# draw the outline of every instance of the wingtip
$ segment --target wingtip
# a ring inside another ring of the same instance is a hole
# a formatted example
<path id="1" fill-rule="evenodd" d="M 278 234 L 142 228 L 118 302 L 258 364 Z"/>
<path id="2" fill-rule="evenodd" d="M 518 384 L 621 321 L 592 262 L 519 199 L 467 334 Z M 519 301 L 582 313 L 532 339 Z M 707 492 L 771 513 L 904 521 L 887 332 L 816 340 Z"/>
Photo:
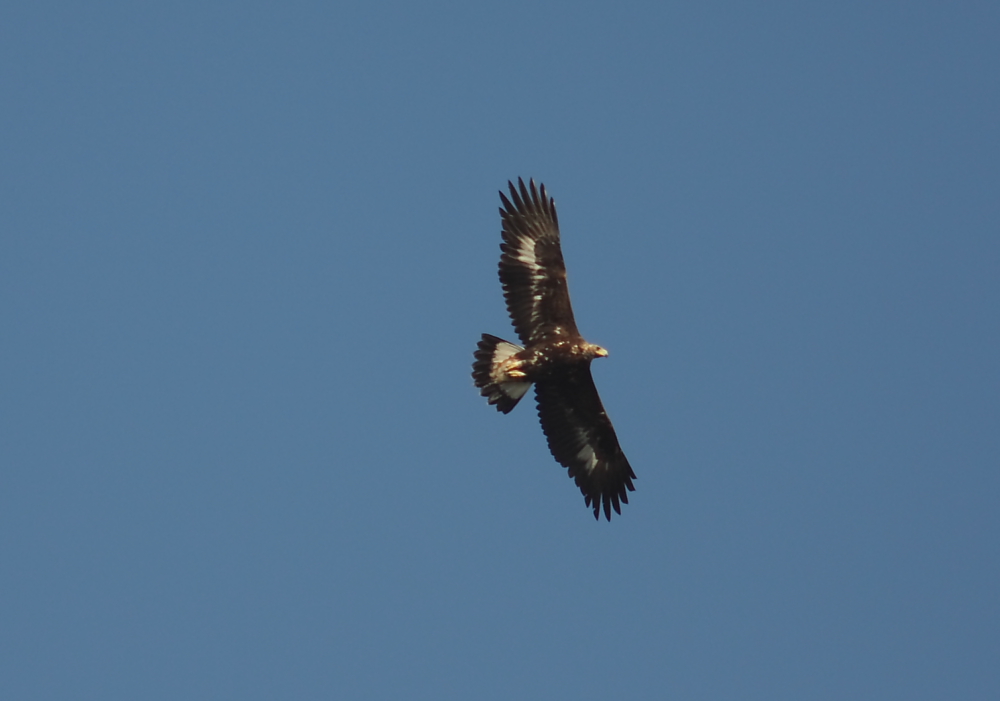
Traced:
<path id="1" fill-rule="evenodd" d="M 526 185 L 522 177 L 518 176 L 516 184 L 513 180 L 508 180 L 509 199 L 507 194 L 500 190 L 499 194 L 508 214 L 528 208 L 540 209 L 548 213 L 553 221 L 557 221 L 555 213 L 554 199 L 549 196 L 544 183 L 537 182 L 531 177 Z M 505 214 L 504 209 L 500 209 L 501 215 Z"/>
<path id="2" fill-rule="evenodd" d="M 519 188 L 522 198 L 525 203 L 529 202 L 533 205 L 537 205 L 538 201 L 537 192 L 533 178 L 529 178 L 530 187 L 526 187 L 522 178 L 519 177 Z"/>

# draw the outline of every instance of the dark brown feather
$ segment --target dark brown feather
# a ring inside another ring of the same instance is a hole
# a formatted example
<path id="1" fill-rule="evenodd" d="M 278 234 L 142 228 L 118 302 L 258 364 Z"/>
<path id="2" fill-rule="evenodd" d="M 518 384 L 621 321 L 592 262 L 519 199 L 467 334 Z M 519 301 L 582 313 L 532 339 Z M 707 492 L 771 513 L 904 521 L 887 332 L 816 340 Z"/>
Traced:
<path id="1" fill-rule="evenodd" d="M 599 518 L 599 512 L 602 506 L 607 520 L 611 518 L 611 509 L 620 514 L 620 503 L 628 503 L 627 492 L 634 491 L 632 480 L 637 479 L 620 447 L 616 434 L 603 406 L 593 381 L 589 364 L 568 366 L 566 370 L 536 384 L 536 396 L 540 420 L 551 452 L 557 461 L 568 469 L 569 476 L 573 478 L 583 494 L 587 505 L 593 507 L 595 518 Z M 592 451 L 593 459 L 588 455 Z"/>
<path id="2" fill-rule="evenodd" d="M 509 181 L 510 199 L 500 192 L 504 207 L 500 209 L 503 227 L 499 273 L 509 314 L 519 337 L 526 346 L 557 337 L 579 338 L 568 293 L 566 271 L 561 250 L 558 223 L 554 202 L 547 194 L 543 185 L 539 191 L 532 179 L 528 188 L 520 178 L 517 187 Z"/>

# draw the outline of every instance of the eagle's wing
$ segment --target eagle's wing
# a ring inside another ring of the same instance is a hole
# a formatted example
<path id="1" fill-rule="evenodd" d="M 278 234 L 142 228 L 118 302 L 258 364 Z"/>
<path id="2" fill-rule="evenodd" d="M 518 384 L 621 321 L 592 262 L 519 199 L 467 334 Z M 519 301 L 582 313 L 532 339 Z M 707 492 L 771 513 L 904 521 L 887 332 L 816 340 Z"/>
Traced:
<path id="1" fill-rule="evenodd" d="M 519 177 L 518 187 L 509 181 L 510 200 L 501 191 L 500 196 L 504 207 L 500 209 L 503 227 L 499 273 L 508 310 L 516 331 L 525 346 L 530 346 L 547 337 L 563 335 L 578 335 L 568 293 L 565 267 L 561 250 L 557 217 L 553 200 L 547 194 L 543 184 L 539 190 L 532 179 L 528 188 Z"/>
<path id="2" fill-rule="evenodd" d="M 569 476 L 573 478 L 583 494 L 587 505 L 593 507 L 595 518 L 599 518 L 601 505 L 606 517 L 610 521 L 612 508 L 620 514 L 620 503 L 628 503 L 627 491 L 635 491 L 632 482 L 636 477 L 620 447 L 616 434 L 599 397 L 588 365 L 584 364 L 546 380 L 536 382 L 536 395 L 540 420 L 552 454 L 559 463 L 568 468 Z"/>

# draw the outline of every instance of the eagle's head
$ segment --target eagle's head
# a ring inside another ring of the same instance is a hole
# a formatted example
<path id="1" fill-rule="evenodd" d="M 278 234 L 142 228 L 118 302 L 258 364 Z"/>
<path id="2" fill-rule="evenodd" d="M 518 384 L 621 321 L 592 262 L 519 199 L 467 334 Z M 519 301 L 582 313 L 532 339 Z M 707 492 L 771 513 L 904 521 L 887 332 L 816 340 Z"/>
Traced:
<path id="1" fill-rule="evenodd" d="M 587 353 L 591 358 L 602 357 L 606 357 L 609 355 L 608 351 L 604 348 L 600 346 L 593 344 L 587 343 Z"/>

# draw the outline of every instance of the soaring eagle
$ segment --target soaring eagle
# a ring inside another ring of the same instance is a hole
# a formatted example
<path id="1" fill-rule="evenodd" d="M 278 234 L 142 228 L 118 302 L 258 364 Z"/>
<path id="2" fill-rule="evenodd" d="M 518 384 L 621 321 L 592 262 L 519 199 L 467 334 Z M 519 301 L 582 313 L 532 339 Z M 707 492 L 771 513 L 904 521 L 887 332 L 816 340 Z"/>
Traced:
<path id="1" fill-rule="evenodd" d="M 594 358 L 608 356 L 607 350 L 584 340 L 577 329 L 570 302 L 554 201 L 547 194 L 543 184 L 538 189 L 532 179 L 527 187 L 519 177 L 517 188 L 509 181 L 510 200 L 501 190 L 502 243 L 499 273 L 509 314 L 523 347 L 485 333 L 478 343 L 472 375 L 476 386 L 497 410 L 508 414 L 534 383 L 539 417 L 553 457 L 569 471 L 598 520 L 601 508 L 610 522 L 612 508 L 620 515 L 620 503 L 628 503 L 627 491 L 634 491 L 632 480 L 636 478 L 624 454 L 594 384 L 589 366 Z"/>

